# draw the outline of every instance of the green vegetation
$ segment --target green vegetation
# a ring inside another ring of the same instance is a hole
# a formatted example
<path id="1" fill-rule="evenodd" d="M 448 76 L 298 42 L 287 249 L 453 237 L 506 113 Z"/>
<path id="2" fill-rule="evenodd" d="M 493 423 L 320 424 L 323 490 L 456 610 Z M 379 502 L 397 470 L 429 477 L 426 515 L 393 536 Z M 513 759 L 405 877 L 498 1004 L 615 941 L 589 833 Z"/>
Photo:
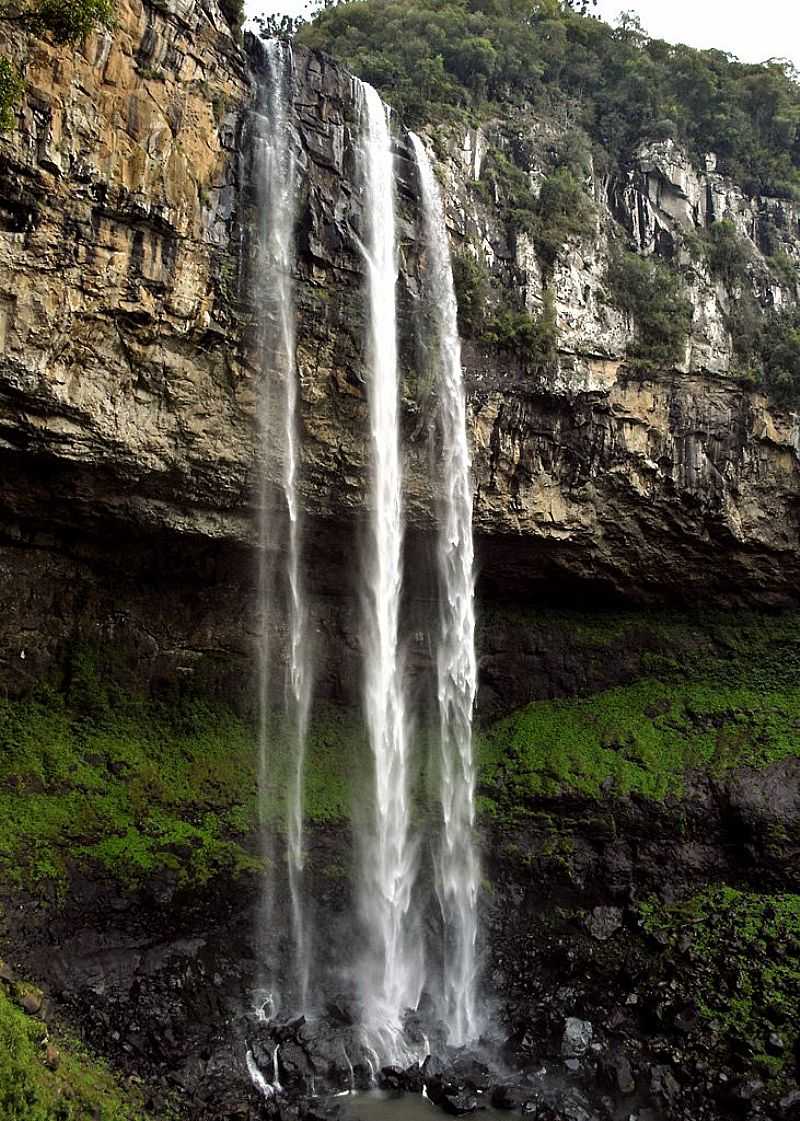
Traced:
<path id="1" fill-rule="evenodd" d="M 783 249 L 777 249 L 767 257 L 770 268 L 780 284 L 796 295 L 800 284 L 800 267 Z"/>
<path id="2" fill-rule="evenodd" d="M 101 26 L 111 28 L 114 24 L 114 11 L 113 0 L 38 0 L 38 2 L 17 7 L 7 4 L 2 8 L 2 18 L 20 23 L 27 31 L 39 36 L 50 35 L 57 44 L 79 43 L 95 28 Z"/>
<path id="3" fill-rule="evenodd" d="M 23 79 L 14 66 L 8 59 L 0 57 L 0 129 L 7 129 L 13 127 L 14 121 L 14 109 L 21 97 L 24 89 Z"/>
<path id="4" fill-rule="evenodd" d="M 584 181 L 592 157 L 597 174 L 627 168 L 642 142 L 678 140 L 702 168 L 706 152 L 716 153 L 719 168 L 751 193 L 800 198 L 800 83 L 787 63 L 743 64 L 717 50 L 701 51 L 648 38 L 634 14 L 624 14 L 616 28 L 586 16 L 586 6 L 550 0 L 361 0 L 327 6 L 296 32 L 299 42 L 328 51 L 377 87 L 411 126 L 490 121 L 501 136 L 485 155 L 477 189 L 500 210 L 512 246 L 521 232 L 531 237 L 546 281 L 566 243 L 593 231 L 594 209 Z M 705 233 L 687 233 L 685 243 L 696 260 L 705 257 L 730 294 L 729 326 L 742 382 L 763 385 L 780 402 L 797 403 L 796 315 L 786 311 L 763 318 L 746 268 L 753 251 L 726 218 Z M 657 258 L 645 260 L 622 249 L 612 259 L 608 275 L 611 298 L 635 319 L 637 335 L 628 358 L 643 369 L 673 367 L 682 357 L 693 314 L 681 268 Z M 494 294 L 478 265 L 469 264 L 457 276 L 462 332 L 521 354 L 542 370 L 551 366 L 556 350 L 555 323 L 545 314 L 534 318 L 511 297 Z M 781 249 L 779 212 L 761 218 L 758 239 L 782 284 L 796 290 L 796 267 Z M 531 161 L 532 122 L 544 116 L 555 128 L 536 160 Z M 527 171 L 533 162 L 549 170 L 537 191 Z"/>
<path id="5" fill-rule="evenodd" d="M 635 319 L 637 333 L 633 352 L 629 356 L 641 367 L 670 366 L 680 361 L 690 328 L 693 308 L 685 293 L 685 286 L 682 275 L 674 268 L 657 258 L 643 258 L 626 249 L 617 249 L 611 256 L 608 272 L 608 284 L 614 302 Z"/>
<path id="6" fill-rule="evenodd" d="M 724 219 L 711 224 L 708 233 L 708 260 L 712 275 L 720 279 L 729 290 L 749 283 L 747 267 L 752 258 L 752 252 L 748 243 L 740 237 L 733 222 Z"/>
<path id="7" fill-rule="evenodd" d="M 637 793 L 656 799 L 681 794 L 686 773 L 694 767 L 716 774 L 737 765 L 762 765 L 795 754 L 800 733 L 800 686 L 772 693 L 712 684 L 682 685 L 646 680 L 579 699 L 537 702 L 492 726 L 481 740 L 481 780 L 493 801 L 503 808 L 524 806 L 531 796 L 556 794 L 565 786 L 596 798 L 609 780 L 615 794 Z"/>
<path id="8" fill-rule="evenodd" d="M 691 954 L 690 991 L 684 994 L 697 1008 L 701 1018 L 728 1046 L 733 1046 L 738 1054 L 750 1056 L 766 1075 L 778 1076 L 791 1057 L 800 1033 L 800 895 L 762 895 L 738 891 L 728 887 L 713 887 L 679 904 L 665 905 L 654 899 L 639 905 L 644 930 L 666 941 L 665 953 L 673 956 L 676 952 Z M 781 1038 L 783 1050 L 769 1043 L 773 1032 Z"/>
<path id="9" fill-rule="evenodd" d="M 717 50 L 700 51 L 647 37 L 634 15 L 624 15 L 617 28 L 579 14 L 555 0 L 365 0 L 327 7 L 297 33 L 300 42 L 328 51 L 380 90 L 411 126 L 457 118 L 476 120 L 507 114 L 511 106 L 529 105 L 546 111 L 561 110 L 581 125 L 612 162 L 624 161 L 642 141 L 673 137 L 685 144 L 700 163 L 705 152 L 716 152 L 721 171 L 739 181 L 748 192 L 790 196 L 800 190 L 800 89 L 788 63 L 775 60 L 762 64 L 744 64 Z"/>
<path id="10" fill-rule="evenodd" d="M 83 1121 L 89 1117 L 97 1121 L 145 1121 L 146 1115 L 139 1094 L 134 1086 L 123 1087 L 102 1062 L 88 1054 L 79 1043 L 52 1036 L 43 1022 L 25 1014 L 15 1003 L 0 983 L 0 1116 L 5 1121 Z"/>
<path id="11" fill-rule="evenodd" d="M 453 256 L 453 275 L 458 307 L 459 329 L 462 335 L 513 352 L 521 358 L 529 369 L 548 370 L 556 361 L 557 336 L 555 307 L 551 289 L 546 289 L 543 307 L 540 315 L 534 316 L 525 309 L 510 307 L 498 302 L 496 294 L 492 294 L 486 269 L 482 262 L 466 251 Z"/>
<path id="12" fill-rule="evenodd" d="M 779 404 L 795 408 L 800 401 L 800 307 L 793 305 L 763 312 L 756 300 L 749 286 L 741 289 L 734 300 L 728 323 L 741 377 L 745 384 L 762 387 Z"/>
<path id="13" fill-rule="evenodd" d="M 132 695 L 119 686 L 98 652 L 80 650 L 74 654 L 63 684 L 43 686 L 29 699 L 0 701 L 0 880 L 21 886 L 48 880 L 61 886 L 70 863 L 100 868 L 122 884 L 136 888 L 156 874 L 169 875 L 178 888 L 205 883 L 216 875 L 249 875 L 261 865 L 242 843 L 256 825 L 256 747 L 252 726 L 221 703 L 190 695 L 153 700 Z M 311 820 L 335 820 L 348 816 L 351 784 L 347 773 L 359 751 L 353 723 L 333 709 L 319 715 L 310 734 L 306 809 Z M 290 766 L 291 740 L 276 719 L 269 731 L 274 794 L 265 808 L 269 820 L 281 823 Z"/>
<path id="14" fill-rule="evenodd" d="M 453 277 L 458 309 L 458 323 L 460 335 L 467 337 L 479 337 L 484 327 L 490 288 L 488 273 L 483 259 L 467 251 L 453 253 L 452 262 Z"/>
<path id="15" fill-rule="evenodd" d="M 748 385 L 762 386 L 779 404 L 796 405 L 800 400 L 800 308 L 796 304 L 766 311 L 761 308 L 756 300 L 748 267 L 752 260 L 752 249 L 747 239 L 741 238 L 731 220 L 722 220 L 712 224 L 706 236 L 696 235 L 688 240 L 687 246 L 696 259 L 704 252 L 713 275 L 724 283 L 730 300 L 730 310 L 727 320 L 740 375 Z M 790 289 L 797 286 L 797 267 L 786 254 L 776 250 L 767 260 L 779 282 Z"/>
<path id="16" fill-rule="evenodd" d="M 261 867 L 252 850 L 258 817 L 256 747 L 252 724 L 221 702 L 182 691 L 157 699 L 137 696 L 124 686 L 125 668 L 100 651 L 75 650 L 61 681 L 41 686 L 28 698 L 0 701 L 0 881 L 6 887 L 64 888 L 71 865 L 98 871 L 126 887 L 137 889 L 154 877 L 165 877 L 178 890 L 191 890 L 221 876 L 251 875 Z M 537 701 L 476 733 L 482 812 L 503 817 L 528 813 L 533 799 L 572 789 L 593 798 L 631 792 L 652 798 L 679 795 L 692 768 L 718 774 L 741 764 L 760 766 L 797 753 L 800 734 L 800 616 L 729 615 L 699 617 L 658 612 L 574 613 L 551 610 L 498 619 L 503 627 L 513 623 L 544 648 L 564 651 L 590 695 Z M 367 804 L 368 750 L 358 714 L 331 707 L 315 711 L 308 741 L 305 802 L 309 822 L 347 822 L 354 804 Z M 282 829 L 293 756 L 292 737 L 276 718 L 269 727 L 271 788 L 264 809 L 268 823 Z M 427 773 L 420 781 L 418 812 L 424 814 L 435 795 Z M 424 727 L 417 731 L 419 759 L 436 757 Z"/>
<path id="17" fill-rule="evenodd" d="M 547 370 L 553 367 L 556 361 L 556 348 L 557 340 L 555 308 L 550 289 L 545 291 L 545 303 L 541 314 L 536 318 L 526 311 L 503 308 L 496 310 L 485 322 L 479 337 L 484 342 L 516 353 L 524 362 L 528 369 Z"/>
<path id="18" fill-rule="evenodd" d="M 570 650 L 583 677 L 602 679 L 616 663 L 615 677 L 631 682 L 578 698 L 540 700 L 491 724 L 477 735 L 481 805 L 483 813 L 511 817 L 528 812 L 532 798 L 554 796 L 566 788 L 597 799 L 607 791 L 619 794 L 633 793 L 656 799 L 682 794 L 688 773 L 695 768 L 717 775 L 739 765 L 762 766 L 800 752 L 800 620 L 799 616 L 709 615 L 703 618 L 665 613 L 622 613 L 592 616 L 552 611 L 516 620 L 550 648 Z"/>
<path id="19" fill-rule="evenodd" d="M 112 27 L 114 23 L 114 11 L 113 0 L 41 0 L 16 4 L 11 0 L 0 0 L 0 21 L 13 25 L 37 36 L 49 36 L 58 44 L 77 43 L 98 26 Z M 8 129 L 14 125 L 14 111 L 24 91 L 24 82 L 22 76 L 10 60 L 0 56 L 0 129 Z"/>
<path id="20" fill-rule="evenodd" d="M 537 201 L 537 222 L 534 237 L 537 253 L 547 268 L 553 266 L 565 242 L 571 237 L 580 237 L 592 232 L 594 212 L 585 187 L 571 168 L 561 165 L 549 174 L 542 184 Z"/>
<path id="21" fill-rule="evenodd" d="M 779 402 L 796 406 L 800 400 L 800 307 L 796 306 L 773 312 L 766 316 L 762 322 L 758 338 L 758 351 L 762 366 L 762 375 L 766 388 Z"/>
<path id="22" fill-rule="evenodd" d="M 513 241 L 521 231 L 531 236 L 538 256 L 546 273 L 551 270 L 568 238 L 585 236 L 593 231 L 594 209 L 580 175 L 585 174 L 588 157 L 574 137 L 556 157 L 555 166 L 541 184 L 537 195 L 534 191 L 525 168 L 496 148 L 490 150 L 483 162 L 480 183 L 485 188 L 491 186 L 490 197 L 498 199 L 501 213 L 506 223 L 509 238 Z M 517 143 L 509 146 L 513 155 L 527 166 L 529 157 L 517 137 Z"/>

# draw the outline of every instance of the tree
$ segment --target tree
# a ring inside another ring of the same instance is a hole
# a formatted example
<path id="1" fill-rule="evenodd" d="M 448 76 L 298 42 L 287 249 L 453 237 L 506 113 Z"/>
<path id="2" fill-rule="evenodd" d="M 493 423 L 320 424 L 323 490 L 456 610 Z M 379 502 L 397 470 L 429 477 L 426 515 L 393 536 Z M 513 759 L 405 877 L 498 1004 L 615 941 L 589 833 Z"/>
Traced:
<path id="1" fill-rule="evenodd" d="M 291 41 L 306 21 L 302 16 L 293 17 L 282 13 L 270 13 L 269 15 L 257 15 L 254 20 L 259 30 L 259 34 L 262 39 L 276 38 L 285 41 Z"/>

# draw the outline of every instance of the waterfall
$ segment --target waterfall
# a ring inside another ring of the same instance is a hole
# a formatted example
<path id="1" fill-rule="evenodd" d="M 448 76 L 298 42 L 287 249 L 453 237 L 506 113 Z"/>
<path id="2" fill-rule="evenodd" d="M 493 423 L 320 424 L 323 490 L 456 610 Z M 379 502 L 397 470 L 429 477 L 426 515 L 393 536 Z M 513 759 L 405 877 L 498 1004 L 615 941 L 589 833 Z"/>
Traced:
<path id="1" fill-rule="evenodd" d="M 291 46 L 273 39 L 265 44 L 266 80 L 260 92 L 257 190 L 259 207 L 258 286 L 262 332 L 262 383 L 259 404 L 261 458 L 258 586 L 262 624 L 259 648 L 259 780 L 262 834 L 268 829 L 267 814 L 275 761 L 270 751 L 269 691 L 270 663 L 267 633 L 277 589 L 272 555 L 279 542 L 285 550 L 285 576 L 289 635 L 284 702 L 287 738 L 292 754 L 287 795 L 287 855 L 295 978 L 299 1008 L 306 1007 L 310 964 L 310 948 L 303 901 L 303 877 L 305 854 L 303 823 L 303 782 L 311 684 L 308 650 L 308 620 L 301 568 L 301 515 L 298 497 L 299 442 L 298 427 L 298 379 L 295 357 L 295 317 L 293 280 L 295 211 L 297 188 L 296 164 L 289 115 L 292 75 Z M 287 528 L 282 531 L 282 519 L 270 518 L 268 468 L 270 451 L 278 444 L 282 452 L 280 479 Z M 272 925 L 271 885 L 266 885 L 264 917 L 268 930 Z"/>
<path id="2" fill-rule="evenodd" d="M 276 1045 L 273 1052 L 273 1081 L 272 1085 L 275 1092 L 281 1092 L 283 1088 L 280 1082 L 279 1065 L 279 1045 Z"/>
<path id="3" fill-rule="evenodd" d="M 445 1020 L 450 1028 L 450 1041 L 459 1044 L 475 1038 L 478 1032 L 475 998 L 479 864 L 473 838 L 475 774 L 472 744 L 472 717 L 477 684 L 474 632 L 475 626 L 472 521 L 473 496 L 456 302 L 444 209 L 440 190 L 422 140 L 411 134 L 420 176 L 424 241 L 428 266 L 425 289 L 438 351 L 438 394 L 441 437 L 441 477 L 437 559 L 440 585 L 439 638 L 437 653 L 437 693 L 440 733 L 440 794 L 444 826 L 437 856 L 437 886 L 445 933 L 444 974 Z"/>
<path id="4" fill-rule="evenodd" d="M 270 1100 L 275 1096 L 275 1088 L 267 1081 L 259 1068 L 251 1050 L 248 1049 L 246 1053 L 246 1064 L 249 1075 L 253 1084 L 266 1100 Z"/>
<path id="5" fill-rule="evenodd" d="M 398 272 L 395 212 L 395 173 L 389 111 L 373 88 L 354 79 L 354 97 L 358 120 L 358 162 L 364 217 L 361 247 L 366 273 L 365 381 L 369 412 L 369 502 L 363 546 L 361 621 L 364 713 L 372 759 L 372 795 L 360 837 L 359 906 L 367 937 L 358 972 L 362 986 L 365 1037 L 376 1051 L 375 1064 L 413 1057 L 402 1035 L 402 1012 L 417 1006 L 424 979 L 424 953 L 417 909 L 413 905 L 418 848 L 411 821 L 411 741 L 401 642 L 404 532 L 396 291 Z M 259 441 L 259 805 L 266 864 L 274 865 L 270 839 L 280 768 L 273 750 L 273 707 L 281 700 L 290 755 L 286 797 L 286 842 L 295 993 L 301 1011 L 307 1008 L 312 946 L 305 897 L 304 773 L 311 691 L 308 608 L 302 568 L 303 522 L 298 488 L 301 456 L 293 274 L 297 186 L 296 140 L 291 124 L 292 55 L 290 46 L 273 40 L 265 44 L 265 73 L 255 114 L 255 163 L 259 210 L 256 287 L 262 380 L 258 408 Z M 442 199 L 423 145 L 412 135 L 420 175 L 427 268 L 425 293 L 436 359 L 438 415 L 442 451 L 437 461 L 439 606 L 437 622 L 436 679 L 439 720 L 442 829 L 435 856 L 436 888 L 444 928 L 443 1011 L 454 1044 L 475 1039 L 479 1028 L 476 1009 L 478 858 L 473 838 L 475 773 L 472 749 L 472 714 L 476 691 L 471 473 L 454 290 Z M 271 697 L 270 626 L 285 615 L 287 627 L 286 678 L 282 697 Z M 271 939 L 279 927 L 270 872 L 264 879 L 261 935 Z M 272 1012 L 279 1003 L 269 992 Z"/>
<path id="6" fill-rule="evenodd" d="M 369 936 L 369 959 L 363 966 L 365 1023 L 386 1054 L 395 1052 L 400 1014 L 408 1005 L 416 1006 L 421 987 L 422 961 L 412 936 L 410 908 L 416 861 L 409 829 L 410 796 L 408 726 L 399 640 L 399 621 L 402 574 L 403 520 L 399 420 L 399 396 L 395 290 L 398 271 L 395 240 L 394 169 L 388 110 L 372 87 L 357 81 L 355 88 L 361 128 L 364 206 L 367 223 L 362 249 L 367 271 L 368 326 L 367 331 L 367 390 L 370 420 L 371 484 L 362 617 L 366 725 L 374 764 L 374 814 L 367 837 L 362 838 L 361 904 Z"/>

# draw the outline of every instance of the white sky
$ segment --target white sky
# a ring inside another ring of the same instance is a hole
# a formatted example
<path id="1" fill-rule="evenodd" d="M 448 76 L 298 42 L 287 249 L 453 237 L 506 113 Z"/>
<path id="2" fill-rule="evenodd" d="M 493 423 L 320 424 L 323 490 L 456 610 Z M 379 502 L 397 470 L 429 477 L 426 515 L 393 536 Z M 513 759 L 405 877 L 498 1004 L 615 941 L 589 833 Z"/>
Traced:
<path id="1" fill-rule="evenodd" d="M 599 0 L 596 12 L 609 22 L 614 23 L 620 11 L 631 9 L 637 11 L 647 32 L 652 36 L 701 48 L 714 47 L 731 52 L 744 61 L 762 61 L 770 57 L 790 58 L 800 69 L 800 3 L 796 0 L 632 0 L 628 3 L 617 0 Z M 305 12 L 307 0 L 246 0 L 246 9 L 249 17 L 259 13 L 282 12 L 295 15 Z"/>

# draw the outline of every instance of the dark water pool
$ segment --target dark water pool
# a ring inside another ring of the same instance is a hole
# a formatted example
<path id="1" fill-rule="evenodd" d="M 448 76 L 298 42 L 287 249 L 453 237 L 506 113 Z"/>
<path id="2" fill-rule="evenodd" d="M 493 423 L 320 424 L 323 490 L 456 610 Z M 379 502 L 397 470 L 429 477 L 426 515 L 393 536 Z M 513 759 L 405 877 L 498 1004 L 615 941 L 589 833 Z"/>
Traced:
<path id="1" fill-rule="evenodd" d="M 376 1090 L 372 1091 L 351 1093 L 336 1100 L 342 1107 L 344 1117 L 349 1121 L 446 1121 L 446 1114 L 421 1094 L 402 1094 Z M 509 1121 L 508 1114 L 489 1108 L 487 1102 L 487 1108 L 480 1111 L 480 1121 Z"/>

